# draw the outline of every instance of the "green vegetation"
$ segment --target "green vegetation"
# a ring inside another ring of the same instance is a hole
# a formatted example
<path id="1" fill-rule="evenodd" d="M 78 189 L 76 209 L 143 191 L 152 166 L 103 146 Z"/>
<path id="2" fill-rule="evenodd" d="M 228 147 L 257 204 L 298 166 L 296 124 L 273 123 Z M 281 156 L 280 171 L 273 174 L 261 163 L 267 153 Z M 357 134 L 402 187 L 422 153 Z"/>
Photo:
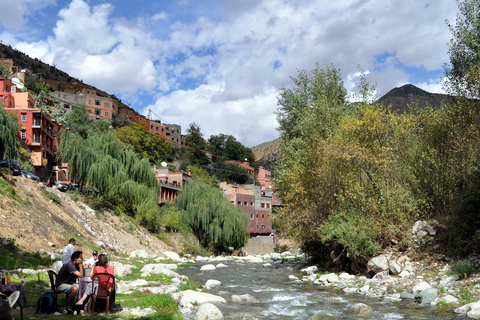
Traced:
<path id="1" fill-rule="evenodd" d="M 2 137 L 0 140 L 0 159 L 18 159 L 17 139 L 16 137 L 19 130 L 20 129 L 16 115 L 11 114 L 5 111 L 4 108 L 3 103 L 0 103 L 0 137 Z"/>
<path id="2" fill-rule="evenodd" d="M 457 262 L 454 267 L 453 270 L 462 280 L 469 279 L 474 272 L 476 271 L 474 266 L 470 261 L 466 260 L 462 260 Z"/>
<path id="3" fill-rule="evenodd" d="M 183 211 L 182 220 L 186 228 L 184 231 L 190 231 L 198 240 L 203 247 L 213 251 L 223 251 L 225 247 L 231 246 L 236 248 L 241 247 L 246 243 L 248 237 L 247 226 L 247 220 L 245 212 L 231 204 L 223 195 L 222 191 L 218 188 L 201 179 L 195 179 L 189 182 L 176 200 L 175 205 Z"/>

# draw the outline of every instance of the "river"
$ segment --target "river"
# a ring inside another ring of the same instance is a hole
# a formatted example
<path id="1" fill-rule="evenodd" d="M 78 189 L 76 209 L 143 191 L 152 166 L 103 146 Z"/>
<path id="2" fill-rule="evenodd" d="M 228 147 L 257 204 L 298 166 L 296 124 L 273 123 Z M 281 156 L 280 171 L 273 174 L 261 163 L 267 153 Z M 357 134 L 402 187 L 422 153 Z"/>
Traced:
<path id="1" fill-rule="evenodd" d="M 299 271 L 304 265 L 292 263 L 276 264 L 271 267 L 265 267 L 260 263 L 249 263 L 233 261 L 221 261 L 229 267 L 208 271 L 200 271 L 200 267 L 206 263 L 197 263 L 193 266 L 180 268 L 179 273 L 186 275 L 200 285 L 204 285 L 208 279 L 220 280 L 223 286 L 211 289 L 210 293 L 223 296 L 227 301 L 231 301 L 230 297 L 221 291 L 225 291 L 235 295 L 249 294 L 261 301 L 261 303 L 229 303 L 222 305 L 217 305 L 222 312 L 226 319 L 276 319 L 280 320 L 295 319 L 316 319 L 414 319 L 456 319 L 456 315 L 451 307 L 426 306 L 414 303 L 410 300 L 396 303 L 388 302 L 356 294 L 346 294 L 339 290 L 320 286 L 310 283 L 292 283 L 287 276 L 291 274 L 299 276 Z M 373 313 L 367 317 L 346 315 L 342 313 L 354 304 L 360 302 L 366 304 L 373 309 Z M 221 262 L 212 263 L 216 265 Z"/>

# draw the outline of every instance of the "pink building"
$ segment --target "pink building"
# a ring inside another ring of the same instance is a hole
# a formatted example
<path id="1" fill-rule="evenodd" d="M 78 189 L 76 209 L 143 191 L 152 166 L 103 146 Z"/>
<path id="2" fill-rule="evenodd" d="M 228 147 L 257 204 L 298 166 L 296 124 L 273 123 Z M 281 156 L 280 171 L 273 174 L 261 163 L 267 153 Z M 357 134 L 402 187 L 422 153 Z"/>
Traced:
<path id="1" fill-rule="evenodd" d="M 35 108 L 35 101 L 29 93 L 18 90 L 9 79 L 0 78 L 0 100 L 5 106 L 5 110 L 16 115 L 19 120 L 20 126 L 20 130 L 19 135 L 22 142 L 29 148 L 32 155 L 31 159 L 35 168 L 35 174 L 41 177 L 48 176 L 54 171 L 58 145 L 58 134 L 62 125 L 58 123 L 48 115 Z"/>
<path id="2" fill-rule="evenodd" d="M 191 176 L 182 172 L 175 172 L 168 168 L 158 168 L 154 167 L 156 174 L 157 179 L 160 183 L 161 189 L 158 201 L 159 204 L 163 204 L 168 202 L 172 203 L 177 196 L 179 191 L 181 191 L 187 182 L 191 180 Z"/>
<path id="3" fill-rule="evenodd" d="M 143 116 L 134 116 L 130 119 L 134 122 L 141 124 L 142 121 L 145 121 L 146 126 L 146 130 L 155 135 L 164 139 L 166 138 L 166 126 L 159 121 L 152 120 L 148 119 Z"/>

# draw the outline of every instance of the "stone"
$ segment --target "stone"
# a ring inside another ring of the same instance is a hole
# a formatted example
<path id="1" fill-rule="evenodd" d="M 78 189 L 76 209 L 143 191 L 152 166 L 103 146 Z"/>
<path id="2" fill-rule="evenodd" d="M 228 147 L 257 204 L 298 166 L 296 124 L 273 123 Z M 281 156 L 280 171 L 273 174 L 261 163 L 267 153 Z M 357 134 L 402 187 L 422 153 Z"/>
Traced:
<path id="1" fill-rule="evenodd" d="M 212 290 L 210 289 L 221 286 L 222 284 L 221 282 L 217 280 L 209 279 L 203 287 L 208 290 Z"/>
<path id="2" fill-rule="evenodd" d="M 209 271 L 214 270 L 216 269 L 215 265 L 211 264 L 208 264 L 203 266 L 199 269 L 202 271 Z"/>
<path id="3" fill-rule="evenodd" d="M 221 311 L 214 304 L 208 303 L 203 303 L 199 308 L 195 316 L 195 320 L 222 320 L 225 318 L 224 317 Z"/>
<path id="4" fill-rule="evenodd" d="M 398 275 L 399 278 L 409 278 L 411 276 L 410 272 L 403 270 L 405 271 L 401 271 Z"/>
<path id="5" fill-rule="evenodd" d="M 332 283 L 337 282 L 339 281 L 339 277 L 334 273 L 329 273 L 331 274 L 321 275 L 319 278 L 319 280 L 325 283 Z"/>
<path id="6" fill-rule="evenodd" d="M 421 230 L 417 232 L 417 237 L 420 238 L 425 238 L 428 234 L 428 232 L 424 230 Z"/>
<path id="7" fill-rule="evenodd" d="M 236 302 L 253 303 L 260 303 L 262 302 L 249 294 L 245 294 L 243 295 L 232 295 L 231 300 L 232 298 L 232 302 Z"/>
<path id="8" fill-rule="evenodd" d="M 294 275 L 288 275 L 288 279 L 291 280 L 298 280 L 299 278 Z"/>
<path id="9" fill-rule="evenodd" d="M 173 277 L 179 277 L 180 275 L 169 268 L 178 268 L 178 266 L 173 264 L 147 264 L 139 271 L 144 272 L 148 272 L 151 274 L 162 274 Z"/>
<path id="10" fill-rule="evenodd" d="M 309 267 L 301 269 L 301 273 L 305 275 L 310 275 L 318 272 L 318 267 L 316 266 L 309 266 Z"/>
<path id="11" fill-rule="evenodd" d="M 379 273 L 380 272 L 389 270 L 388 260 L 387 259 L 385 255 L 379 255 L 379 256 L 372 258 L 368 263 L 368 267 L 370 267 L 371 271 L 375 273 Z"/>
<path id="12" fill-rule="evenodd" d="M 422 292 L 417 293 L 414 300 L 419 303 L 424 304 L 430 304 L 437 298 L 438 294 L 438 290 L 435 288 L 427 288 L 427 289 L 420 291 Z"/>
<path id="13" fill-rule="evenodd" d="M 131 257 L 129 258 L 149 258 L 149 254 L 144 250 L 135 250 L 131 252 L 129 256 Z"/>
<path id="14" fill-rule="evenodd" d="M 439 300 L 441 300 L 447 303 L 452 303 L 457 304 L 459 303 L 459 299 L 451 295 L 447 295 L 443 297 Z"/>
<path id="15" fill-rule="evenodd" d="M 415 294 L 404 292 L 403 291 L 400 295 L 400 298 L 403 299 L 407 299 L 414 300 L 415 298 Z"/>
<path id="16" fill-rule="evenodd" d="M 421 230 L 427 225 L 426 221 L 416 221 L 412 229 L 412 234 L 417 234 L 417 232 Z"/>
<path id="17" fill-rule="evenodd" d="M 208 293 L 191 290 L 186 290 L 174 294 L 174 299 L 179 301 L 179 305 L 182 306 L 186 305 L 188 303 L 195 304 L 195 303 L 200 305 L 206 303 L 219 303 L 223 304 L 228 302 L 222 297 L 218 296 Z"/>
<path id="18" fill-rule="evenodd" d="M 396 262 L 392 260 L 390 260 L 389 263 L 389 270 L 392 275 L 397 275 L 401 272 L 401 268 L 399 264 Z"/>
<path id="19" fill-rule="evenodd" d="M 355 293 L 357 292 L 357 288 L 345 288 L 344 287 L 343 292 L 346 293 L 350 294 Z"/>
<path id="20" fill-rule="evenodd" d="M 339 279 L 344 280 L 351 280 L 355 279 L 355 276 L 353 275 L 351 275 L 345 272 L 344 272 L 339 275 Z"/>
<path id="21" fill-rule="evenodd" d="M 224 263 L 220 263 L 216 265 L 217 270 L 219 268 L 228 268 L 228 265 L 222 264 Z"/>
<path id="22" fill-rule="evenodd" d="M 414 294 L 415 293 L 418 293 L 426 289 L 432 288 L 431 285 L 426 282 L 427 281 L 422 281 L 414 286 L 412 290 Z"/>
<path id="23" fill-rule="evenodd" d="M 178 253 L 173 252 L 169 251 L 166 251 L 162 253 L 169 259 L 176 262 L 181 262 L 182 260 L 178 254 Z"/>
<path id="24" fill-rule="evenodd" d="M 373 311 L 371 307 L 365 304 L 361 303 L 357 303 L 355 304 L 344 312 L 344 314 L 359 315 L 363 316 L 370 315 Z"/>

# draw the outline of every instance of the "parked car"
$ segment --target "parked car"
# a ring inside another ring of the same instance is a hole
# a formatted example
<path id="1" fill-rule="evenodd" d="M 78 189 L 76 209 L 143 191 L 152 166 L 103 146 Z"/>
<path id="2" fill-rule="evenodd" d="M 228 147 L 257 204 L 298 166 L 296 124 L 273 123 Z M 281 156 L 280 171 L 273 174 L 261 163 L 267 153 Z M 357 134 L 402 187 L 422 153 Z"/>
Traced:
<path id="1" fill-rule="evenodd" d="M 68 183 L 67 185 L 69 190 L 74 191 L 78 190 L 79 187 L 78 184 L 74 183 Z"/>
<path id="2" fill-rule="evenodd" d="M 3 159 L 5 160 L 0 160 L 0 168 L 6 168 L 10 170 L 14 176 L 22 175 L 21 174 L 21 166 L 18 160 L 14 159 Z"/>
<path id="3" fill-rule="evenodd" d="M 57 181 L 55 181 L 55 187 L 57 187 L 60 191 L 65 192 L 69 189 L 68 185 L 67 184 L 63 184 Z"/>
<path id="4" fill-rule="evenodd" d="M 53 187 L 55 184 L 55 180 L 52 178 L 40 178 L 40 183 L 41 183 L 47 186 L 48 187 Z"/>
<path id="5" fill-rule="evenodd" d="M 23 171 L 22 169 L 21 174 L 23 177 L 37 181 L 39 180 L 39 177 L 30 172 L 26 171 Z"/>

